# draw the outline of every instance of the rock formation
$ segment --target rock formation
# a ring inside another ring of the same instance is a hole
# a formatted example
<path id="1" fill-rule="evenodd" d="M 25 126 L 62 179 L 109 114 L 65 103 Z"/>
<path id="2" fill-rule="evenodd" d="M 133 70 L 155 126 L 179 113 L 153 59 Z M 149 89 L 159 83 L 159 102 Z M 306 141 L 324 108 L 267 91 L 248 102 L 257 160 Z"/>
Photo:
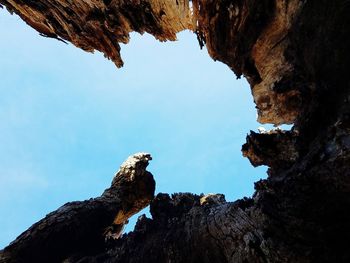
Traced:
<path id="1" fill-rule="evenodd" d="M 118 66 L 122 65 L 119 43 L 127 43 L 131 31 L 150 33 L 162 41 L 175 39 L 177 31 L 191 29 L 197 36 L 200 46 L 206 46 L 211 57 L 228 65 L 239 78 L 242 74 L 250 83 L 260 123 L 285 124 L 294 124 L 292 131 L 273 131 L 261 134 L 251 132 L 242 150 L 254 165 L 269 165 L 268 178 L 256 183 L 254 197 L 226 203 L 220 196 L 199 196 L 191 194 L 159 194 L 151 203 L 152 220 L 141 216 L 134 232 L 98 245 L 95 250 L 88 249 L 88 244 L 60 247 L 50 257 L 69 262 L 350 262 L 350 254 L 346 240 L 350 240 L 350 133 L 350 93 L 347 67 L 350 63 L 350 2 L 346 0 L 195 0 L 191 2 L 184 0 L 103 0 L 35 0 L 0 0 L 0 5 L 17 14 L 28 24 L 44 35 L 70 42 L 87 51 L 100 50 Z M 2 252 L 2 262 L 10 262 L 16 255 L 16 249 L 21 247 L 19 241 L 42 223 L 50 219 L 50 215 L 27 231 Z M 81 225 L 76 232 L 84 238 L 87 225 Z M 34 243 L 29 249 L 34 252 L 43 249 Z M 72 223 L 77 222 L 81 223 L 82 219 L 72 215 Z M 89 235 L 95 243 L 102 236 Z M 33 232 L 30 238 L 42 239 Z M 39 255 L 34 262 L 40 262 Z"/>
<path id="2" fill-rule="evenodd" d="M 84 201 L 67 203 L 35 224 L 23 233 L 0 253 L 0 262 L 60 262 L 79 255 L 86 255 L 93 254 L 104 251 L 104 247 L 108 240 L 119 237 L 121 233 L 123 226 L 131 216 L 146 207 L 154 197 L 155 183 L 152 174 L 145 170 L 151 157 L 148 153 L 138 153 L 130 157 L 123 163 L 113 179 L 111 187 L 105 190 L 101 196 Z"/>

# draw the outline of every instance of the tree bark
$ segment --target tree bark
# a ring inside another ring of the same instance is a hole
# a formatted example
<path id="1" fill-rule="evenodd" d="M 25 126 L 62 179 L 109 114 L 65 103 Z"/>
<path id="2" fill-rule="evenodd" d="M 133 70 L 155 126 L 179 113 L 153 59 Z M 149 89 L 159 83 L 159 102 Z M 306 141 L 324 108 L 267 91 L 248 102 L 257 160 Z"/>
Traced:
<path id="1" fill-rule="evenodd" d="M 69 262 L 350 262 L 350 252 L 345 241 L 350 239 L 350 122 L 350 94 L 348 72 L 350 61 L 350 2 L 346 0 L 327 1 L 323 0 L 242 0 L 238 1 L 200 0 L 192 1 L 192 11 L 188 1 L 141 0 L 137 1 L 88 1 L 50 0 L 42 1 L 0 0 L 9 10 L 18 14 L 30 25 L 45 35 L 64 39 L 86 50 L 99 49 L 121 66 L 118 42 L 127 42 L 129 32 L 133 31 L 150 33 L 160 40 L 173 40 L 179 30 L 192 29 L 197 35 L 200 45 L 206 45 L 210 56 L 225 63 L 239 76 L 243 75 L 249 81 L 258 112 L 258 120 L 263 123 L 283 124 L 294 123 L 293 129 L 289 131 L 276 130 L 259 134 L 252 131 L 242 149 L 253 165 L 269 165 L 268 178 L 256 183 L 254 197 L 226 203 L 219 195 L 201 196 L 190 194 L 176 194 L 171 197 L 160 193 L 151 203 L 152 220 L 141 216 L 134 231 L 108 243 L 100 242 L 102 248 L 87 254 L 87 243 L 77 248 L 69 244 L 61 248 Z M 73 216 L 80 236 L 86 235 L 79 212 Z M 4 254 L 18 246 L 16 242 L 5 249 Z M 44 247 L 33 245 L 30 249 L 37 251 Z M 13 255 L 9 254 L 3 262 L 10 262 Z"/>

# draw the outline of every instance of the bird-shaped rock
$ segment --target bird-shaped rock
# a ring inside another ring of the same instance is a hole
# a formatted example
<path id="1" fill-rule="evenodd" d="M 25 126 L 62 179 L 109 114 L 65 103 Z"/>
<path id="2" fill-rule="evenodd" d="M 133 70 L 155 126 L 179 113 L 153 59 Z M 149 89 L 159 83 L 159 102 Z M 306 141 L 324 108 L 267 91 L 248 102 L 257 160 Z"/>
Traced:
<path id="1" fill-rule="evenodd" d="M 149 162 L 152 159 L 150 154 L 146 153 L 136 153 L 128 158 L 121 166 L 119 170 L 114 177 L 110 188 L 106 189 L 100 197 L 94 198 L 84 201 L 80 201 L 67 203 L 55 211 L 50 213 L 43 219 L 33 225 L 8 246 L 4 250 L 0 251 L 0 263 L 14 262 L 18 263 L 25 262 L 48 262 L 52 263 L 57 262 L 61 262 L 78 254 L 88 255 L 95 252 L 104 251 L 106 235 L 111 234 L 113 238 L 117 238 L 121 235 L 123 227 L 127 222 L 129 217 L 138 212 L 148 205 L 154 197 L 155 186 L 155 182 L 151 173 L 145 170 Z M 108 232 L 108 229 L 113 229 L 113 232 Z"/>

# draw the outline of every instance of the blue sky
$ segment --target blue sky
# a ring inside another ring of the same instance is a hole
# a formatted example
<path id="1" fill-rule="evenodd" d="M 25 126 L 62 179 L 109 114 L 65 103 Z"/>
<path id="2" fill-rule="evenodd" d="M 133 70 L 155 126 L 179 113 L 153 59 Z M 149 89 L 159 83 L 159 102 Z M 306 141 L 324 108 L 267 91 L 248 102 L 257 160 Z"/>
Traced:
<path id="1" fill-rule="evenodd" d="M 68 201 L 81 200 L 98 196 L 110 185 L 113 175 L 128 155 L 141 151 L 151 152 L 153 159 L 148 169 L 156 176 L 157 192 L 225 193 L 227 201 L 251 195 L 253 191 L 253 182 L 265 177 L 266 168 L 253 168 L 247 159 L 242 157 L 240 150 L 250 129 L 256 130 L 259 125 L 256 121 L 256 113 L 249 87 L 244 80 L 238 80 L 226 65 L 212 60 L 205 49 L 200 50 L 195 35 L 188 32 L 180 33 L 176 42 L 159 43 L 152 36 L 133 34 L 130 43 L 122 48 L 122 54 L 125 64 L 122 69 L 118 69 L 98 52 L 91 54 L 58 41 L 41 37 L 18 18 L 0 9 L 1 58 L 0 63 L 0 230 L 0 249 L 35 222 Z"/>

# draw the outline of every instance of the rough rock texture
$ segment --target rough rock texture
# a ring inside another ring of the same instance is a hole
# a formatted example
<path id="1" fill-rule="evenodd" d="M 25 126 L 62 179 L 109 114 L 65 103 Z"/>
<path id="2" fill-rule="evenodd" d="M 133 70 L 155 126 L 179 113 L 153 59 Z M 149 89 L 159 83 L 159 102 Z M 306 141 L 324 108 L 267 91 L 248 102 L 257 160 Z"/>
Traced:
<path id="1" fill-rule="evenodd" d="M 286 53 L 292 45 L 291 33 L 293 24 L 298 17 L 299 12 L 303 9 L 305 2 L 299 0 L 277 1 L 273 0 L 217 1 L 198 0 L 192 1 L 192 6 L 188 0 L 103 0 L 75 0 L 28 1 L 16 0 L 0 0 L 0 4 L 5 5 L 10 12 L 15 12 L 28 24 L 45 36 L 66 40 L 87 51 L 99 50 L 107 57 L 113 60 L 118 67 L 122 66 L 123 62 L 120 57 L 120 48 L 119 43 L 128 43 L 130 32 L 135 31 L 141 33 L 148 32 L 161 41 L 176 40 L 176 33 L 188 29 L 195 32 L 201 45 L 205 44 L 211 57 L 215 60 L 220 60 L 229 66 L 239 78 L 243 74 L 252 85 L 252 91 L 257 108 L 260 122 L 277 124 L 288 123 L 293 123 L 302 109 L 303 100 L 300 88 L 308 90 L 312 87 L 302 79 L 303 75 L 298 69 L 294 60 L 286 58 Z M 296 79 L 301 83 L 289 83 L 292 78 Z"/>
<path id="2" fill-rule="evenodd" d="M 176 33 L 186 29 L 193 29 L 193 22 L 190 15 L 189 2 L 184 0 L 171 1 L 163 0 L 132 0 L 128 1 L 118 0 L 86 0 L 28 1 L 1 0 L 0 4 L 5 5 L 10 12 L 15 12 L 29 25 L 45 36 L 68 41 L 85 50 L 91 52 L 98 50 L 104 53 L 109 58 L 119 67 L 123 66 L 123 62 L 120 57 L 120 47 L 119 43 L 128 43 L 129 39 L 129 33 L 135 31 L 140 33 L 149 32 L 161 41 L 170 40 L 176 40 Z"/>
<path id="3" fill-rule="evenodd" d="M 8 9 L 17 13 L 30 25 L 46 35 L 65 39 L 86 50 L 99 49 L 121 66 L 117 41 L 127 42 L 127 33 L 133 30 L 140 32 L 147 31 L 161 40 L 174 39 L 176 32 L 188 28 L 195 32 L 200 44 L 206 46 L 211 57 L 225 63 L 239 76 L 243 75 L 249 81 L 257 108 L 260 122 L 273 124 L 294 123 L 292 131 L 274 131 L 263 134 L 250 133 L 242 151 L 251 161 L 253 165 L 269 165 L 268 179 L 257 182 L 255 186 L 256 191 L 252 198 L 227 203 L 218 196 L 207 197 L 188 194 L 158 195 L 151 205 L 152 219 L 141 217 L 134 232 L 104 244 L 105 251 L 94 251 L 88 254 L 71 252 L 68 262 L 350 262 L 350 253 L 347 240 L 350 240 L 350 94 L 348 72 L 350 61 L 350 0 L 198 0 L 192 1 L 192 11 L 187 1 L 98 1 L 38 0 L 34 1 L 0 0 Z M 4 253 L 11 248 L 15 249 L 16 244 L 12 244 Z"/>
<path id="4" fill-rule="evenodd" d="M 118 238 L 121 233 L 123 226 L 132 215 L 138 212 L 148 205 L 154 196 L 155 184 L 152 174 L 145 170 L 151 157 L 151 155 L 144 153 L 139 153 L 129 157 L 121 166 L 120 169 L 116 174 L 113 180 L 110 188 L 106 189 L 100 197 L 95 198 L 84 201 L 67 203 L 35 224 L 23 233 L 0 253 L 0 262 L 61 262 L 66 258 L 81 254 L 86 255 L 93 254 L 104 251 L 105 241 L 114 237 Z"/>
<path id="5" fill-rule="evenodd" d="M 243 156 L 248 158 L 253 166 L 267 165 L 268 166 L 275 169 L 283 169 L 288 168 L 295 163 L 299 156 L 298 150 L 296 149 L 297 133 L 291 131 L 274 130 L 264 133 L 255 133 L 253 130 L 247 137 L 247 143 L 242 146 L 242 150 Z"/>

